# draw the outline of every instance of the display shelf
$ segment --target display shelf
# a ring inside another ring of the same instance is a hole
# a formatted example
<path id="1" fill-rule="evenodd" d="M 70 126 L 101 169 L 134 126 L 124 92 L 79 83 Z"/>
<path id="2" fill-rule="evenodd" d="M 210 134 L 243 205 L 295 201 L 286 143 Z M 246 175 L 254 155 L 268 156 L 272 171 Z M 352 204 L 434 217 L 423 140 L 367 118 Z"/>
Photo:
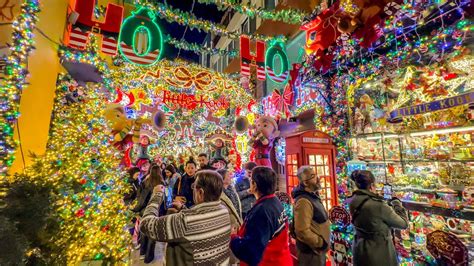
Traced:
<path id="1" fill-rule="evenodd" d="M 367 163 L 368 164 L 386 164 L 397 163 L 401 163 L 401 160 L 384 160 L 386 161 L 380 160 L 361 160 Z"/>
<path id="2" fill-rule="evenodd" d="M 438 207 L 431 206 L 412 202 L 402 201 L 404 207 L 409 210 L 411 211 L 415 211 L 432 214 L 436 215 L 440 215 L 446 217 L 462 219 L 472 221 L 474 221 L 474 212 L 461 210 L 450 209 Z"/>
<path id="3" fill-rule="evenodd" d="M 456 163 L 465 163 L 474 162 L 474 158 L 472 159 L 464 159 L 460 160 L 456 159 L 440 159 L 403 159 L 402 161 L 406 163 L 414 163 L 433 162 L 437 162 Z"/>
<path id="4" fill-rule="evenodd" d="M 417 188 L 415 187 L 399 187 L 395 186 L 392 188 L 394 192 L 412 192 L 422 194 L 429 194 L 436 193 L 436 189 Z"/>

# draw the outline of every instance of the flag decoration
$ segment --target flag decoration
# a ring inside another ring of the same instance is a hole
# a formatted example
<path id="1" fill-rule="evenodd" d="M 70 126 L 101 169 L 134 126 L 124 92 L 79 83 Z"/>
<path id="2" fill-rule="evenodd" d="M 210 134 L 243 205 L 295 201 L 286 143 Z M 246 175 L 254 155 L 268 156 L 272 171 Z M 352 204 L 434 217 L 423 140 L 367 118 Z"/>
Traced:
<path id="1" fill-rule="evenodd" d="M 101 52 L 110 55 L 117 55 L 117 41 L 122 23 L 124 10 L 122 6 L 109 3 L 107 5 L 104 22 L 101 22 L 94 19 L 94 12 L 95 0 L 76 0 L 74 4 L 74 9 L 70 14 L 76 12 L 79 14 L 76 22 L 67 26 L 65 36 L 65 43 L 67 46 L 75 49 L 84 50 L 89 42 L 90 34 L 96 34 L 102 36 Z"/>
<path id="2" fill-rule="evenodd" d="M 250 40 L 248 36 L 240 36 L 240 45 L 241 67 L 241 75 L 249 77 L 251 76 L 250 70 L 251 72 L 251 66 L 256 67 L 257 73 L 257 80 L 266 80 L 265 73 L 265 49 L 266 45 L 265 42 L 258 40 L 256 42 L 256 50 L 254 54 L 250 52 Z"/>

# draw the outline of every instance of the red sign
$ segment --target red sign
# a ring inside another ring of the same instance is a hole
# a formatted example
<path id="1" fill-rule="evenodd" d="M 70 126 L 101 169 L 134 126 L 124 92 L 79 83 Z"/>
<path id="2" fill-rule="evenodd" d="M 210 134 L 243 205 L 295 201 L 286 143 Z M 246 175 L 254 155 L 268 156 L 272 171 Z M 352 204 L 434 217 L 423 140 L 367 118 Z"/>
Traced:
<path id="1" fill-rule="evenodd" d="M 344 208 L 340 206 L 334 206 L 329 212 L 329 217 L 330 221 L 334 224 L 339 224 L 344 226 L 348 226 L 350 224 L 351 218 L 351 217 L 348 211 Z"/>
<path id="2" fill-rule="evenodd" d="M 200 96 L 196 97 L 195 95 L 182 94 L 178 93 L 173 93 L 169 91 L 163 91 L 163 103 L 167 104 L 171 108 L 173 104 L 175 104 L 187 109 L 191 110 L 202 107 L 207 107 L 210 111 L 215 111 L 229 108 L 229 103 L 222 97 L 217 100 L 208 99 L 204 96 Z"/>
<path id="3" fill-rule="evenodd" d="M 441 260 L 450 265 L 468 265 L 468 250 L 466 246 L 453 234 L 437 230 L 427 235 L 427 249 L 436 259 Z"/>

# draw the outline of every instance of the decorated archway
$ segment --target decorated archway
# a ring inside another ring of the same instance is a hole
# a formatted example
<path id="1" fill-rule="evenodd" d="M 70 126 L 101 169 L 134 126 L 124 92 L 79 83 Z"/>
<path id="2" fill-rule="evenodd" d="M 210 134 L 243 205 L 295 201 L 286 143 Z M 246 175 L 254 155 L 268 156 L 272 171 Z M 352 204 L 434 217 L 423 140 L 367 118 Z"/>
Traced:
<path id="1" fill-rule="evenodd" d="M 234 109 L 248 105 L 253 96 L 236 82 L 224 74 L 182 61 L 172 61 L 162 60 L 152 67 L 144 68 L 134 64 L 129 64 L 112 70 L 110 75 L 113 82 L 116 86 L 117 95 L 112 102 L 123 106 L 128 119 L 153 119 L 154 114 L 161 112 L 167 118 L 163 128 L 157 128 L 153 122 L 146 123 L 142 126 L 141 133 L 149 136 L 152 141 L 151 153 L 170 154 L 188 153 L 192 149 L 199 152 L 205 150 L 205 141 L 211 135 L 218 131 L 227 133 L 229 136 L 233 136 L 232 129 L 234 118 Z"/>

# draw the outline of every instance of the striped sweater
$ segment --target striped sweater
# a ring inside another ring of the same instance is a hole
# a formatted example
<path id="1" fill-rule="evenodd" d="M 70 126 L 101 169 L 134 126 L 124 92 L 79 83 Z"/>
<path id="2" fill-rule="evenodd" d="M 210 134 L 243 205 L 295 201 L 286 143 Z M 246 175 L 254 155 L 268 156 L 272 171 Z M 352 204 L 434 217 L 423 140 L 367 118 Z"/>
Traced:
<path id="1" fill-rule="evenodd" d="M 163 242 L 168 242 L 166 254 L 166 264 L 171 266 L 192 265 L 228 265 L 230 254 L 229 246 L 231 230 L 229 212 L 219 201 L 202 203 L 194 206 L 192 208 L 183 210 L 179 213 L 158 217 L 159 207 L 163 200 L 163 193 L 154 193 L 144 213 L 140 226 L 140 231 L 153 240 Z"/>

